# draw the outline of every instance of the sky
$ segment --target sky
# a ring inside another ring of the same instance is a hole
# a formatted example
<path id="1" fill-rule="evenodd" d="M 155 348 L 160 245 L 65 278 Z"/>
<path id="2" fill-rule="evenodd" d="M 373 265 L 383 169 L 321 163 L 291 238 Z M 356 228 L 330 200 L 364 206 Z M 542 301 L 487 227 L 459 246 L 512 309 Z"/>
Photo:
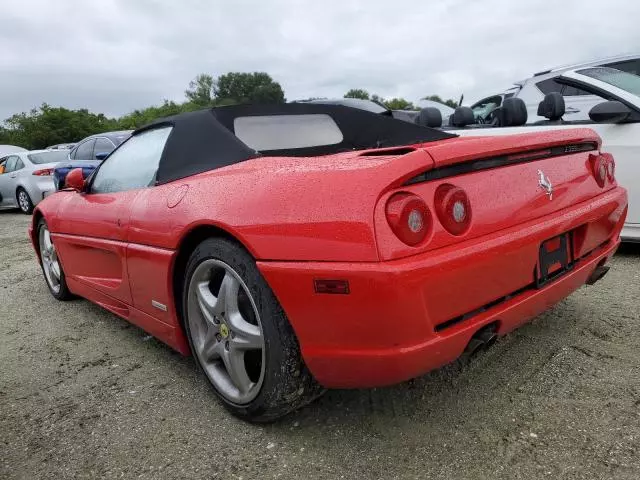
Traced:
<path id="1" fill-rule="evenodd" d="M 113 117 L 168 100 L 183 101 L 188 82 L 200 73 L 219 75 L 232 71 L 265 71 L 281 84 L 288 100 L 316 97 L 341 97 L 349 88 L 363 88 L 387 98 L 400 96 L 414 102 L 429 94 L 458 99 L 464 93 L 466 104 L 509 87 L 514 82 L 550 67 L 626 53 L 640 53 L 640 1 L 634 0 L 395 0 L 317 0 L 313 1 L 279 0 L 0 0 L 0 120 L 44 103 L 71 108 L 84 108 Z"/>

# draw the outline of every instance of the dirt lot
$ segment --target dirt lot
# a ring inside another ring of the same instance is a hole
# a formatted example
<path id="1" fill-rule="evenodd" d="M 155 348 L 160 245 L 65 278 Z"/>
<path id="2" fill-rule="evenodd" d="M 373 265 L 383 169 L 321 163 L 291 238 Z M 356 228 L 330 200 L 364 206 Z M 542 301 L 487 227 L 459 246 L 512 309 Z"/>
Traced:
<path id="1" fill-rule="evenodd" d="M 595 287 L 587 287 L 468 363 L 455 364 L 414 381 L 388 389 L 329 392 L 316 403 L 274 425 L 259 427 L 237 421 L 219 406 L 193 364 L 124 321 L 83 300 L 60 304 L 50 297 L 26 236 L 28 216 L 0 211 L 0 478 L 283 478 L 368 478 L 525 479 L 542 478 L 639 479 L 640 471 L 640 248 L 625 248 L 615 257 L 611 273 Z"/>

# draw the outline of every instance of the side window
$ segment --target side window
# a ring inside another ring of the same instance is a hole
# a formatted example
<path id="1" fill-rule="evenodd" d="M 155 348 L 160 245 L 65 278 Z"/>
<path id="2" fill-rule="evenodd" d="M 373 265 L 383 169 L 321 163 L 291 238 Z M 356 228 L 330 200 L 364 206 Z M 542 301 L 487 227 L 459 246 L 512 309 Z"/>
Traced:
<path id="1" fill-rule="evenodd" d="M 114 150 L 115 146 L 108 138 L 102 137 L 98 137 L 95 142 L 93 157 L 91 158 L 96 159 L 96 155 L 99 153 L 110 153 Z"/>
<path id="2" fill-rule="evenodd" d="M 93 154 L 95 139 L 91 139 L 79 145 L 76 149 L 74 159 L 79 160 L 89 160 L 93 159 Z"/>
<path id="3" fill-rule="evenodd" d="M 7 173 L 15 171 L 16 169 L 17 161 L 20 159 L 16 156 L 10 156 L 7 160 L 5 167 L 5 173 Z"/>
<path id="4" fill-rule="evenodd" d="M 147 187 L 151 185 L 155 178 L 162 153 L 172 127 L 163 127 L 145 131 L 132 137 L 127 141 L 105 161 L 96 172 L 92 185 L 92 193 L 111 193 Z"/>
<path id="5" fill-rule="evenodd" d="M 5 173 L 6 165 L 8 158 L 9 157 L 3 157 L 5 158 L 0 158 L 0 175 L 4 173 Z"/>
<path id="6" fill-rule="evenodd" d="M 559 84 L 555 79 L 551 78 L 550 79 L 544 80 L 536 83 L 537 88 L 545 95 L 552 92 L 562 92 L 563 85 Z"/>
<path id="7" fill-rule="evenodd" d="M 555 80 L 556 79 L 552 78 L 536 83 L 536 85 L 541 92 L 545 95 L 552 92 L 557 92 L 561 93 L 565 97 L 570 96 L 589 95 L 590 93 L 586 91 L 576 87 L 563 85 Z"/>
<path id="8" fill-rule="evenodd" d="M 14 170 L 15 171 L 19 170 L 24 168 L 24 164 L 22 160 L 18 157 L 16 163 Z"/>
<path id="9" fill-rule="evenodd" d="M 571 96 L 590 95 L 590 92 L 587 91 L 577 87 L 566 85 L 565 85 L 562 91 L 562 94 L 564 97 Z"/>

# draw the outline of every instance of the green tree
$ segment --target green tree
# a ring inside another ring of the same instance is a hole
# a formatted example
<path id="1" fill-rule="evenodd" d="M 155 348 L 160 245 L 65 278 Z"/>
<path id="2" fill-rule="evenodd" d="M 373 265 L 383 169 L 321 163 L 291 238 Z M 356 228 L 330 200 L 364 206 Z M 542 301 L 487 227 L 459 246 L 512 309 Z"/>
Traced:
<path id="1" fill-rule="evenodd" d="M 391 110 L 415 110 L 416 108 L 412 103 L 403 98 L 392 98 L 392 99 L 384 101 L 385 106 Z"/>
<path id="2" fill-rule="evenodd" d="M 214 101 L 214 90 L 215 80 L 210 74 L 200 74 L 190 81 L 188 88 L 185 91 L 185 95 L 188 101 L 189 102 L 202 107 L 206 107 L 212 105 Z"/>
<path id="3" fill-rule="evenodd" d="M 231 72 L 214 79 L 211 75 L 201 74 L 194 78 L 185 92 L 187 101 L 183 103 L 165 100 L 162 104 L 133 111 L 117 119 L 108 118 L 103 114 L 90 113 L 87 109 L 72 110 L 61 107 L 55 107 L 45 104 L 28 112 L 14 114 L 0 125 L 0 144 L 10 144 L 22 146 L 28 149 L 44 148 L 53 144 L 77 141 L 91 134 L 120 129 L 132 129 L 140 127 L 157 119 L 185 112 L 218 105 L 226 105 L 244 102 L 265 103 L 278 103 L 286 101 L 282 87 L 266 73 L 262 72 L 245 73 Z"/>
<path id="4" fill-rule="evenodd" d="M 219 76 L 214 83 L 213 90 L 216 104 L 243 103 L 284 103 L 285 99 L 284 92 L 280 84 L 272 79 L 271 76 L 264 72 L 243 73 L 241 72 L 229 72 L 229 73 Z"/>
<path id="5" fill-rule="evenodd" d="M 369 100 L 370 96 L 367 90 L 363 89 L 351 89 L 344 94 L 344 98 L 353 98 L 358 99 Z"/>
<path id="6" fill-rule="evenodd" d="M 425 97 L 424 97 L 420 100 L 429 100 L 441 103 L 455 109 L 458 105 L 458 102 L 452 99 L 443 100 L 439 95 L 430 95 Z"/>
<path id="7" fill-rule="evenodd" d="M 133 129 L 138 128 L 158 119 L 184 112 L 200 109 L 203 105 L 193 102 L 187 102 L 180 104 L 171 101 L 165 100 L 162 105 L 148 107 L 144 109 L 134 111 L 128 114 L 123 116 L 118 119 L 118 128 L 123 129 Z"/>
<path id="8" fill-rule="evenodd" d="M 52 107 L 45 103 L 41 107 L 33 109 L 29 112 L 16 113 L 5 121 L 5 125 L 0 132 L 0 143 L 8 143 L 22 146 L 28 149 L 37 149 L 44 148 L 52 144 L 69 142 L 79 140 L 91 134 L 117 129 L 117 120 L 108 118 L 101 114 L 90 113 L 87 109 L 71 110 L 61 107 Z"/>

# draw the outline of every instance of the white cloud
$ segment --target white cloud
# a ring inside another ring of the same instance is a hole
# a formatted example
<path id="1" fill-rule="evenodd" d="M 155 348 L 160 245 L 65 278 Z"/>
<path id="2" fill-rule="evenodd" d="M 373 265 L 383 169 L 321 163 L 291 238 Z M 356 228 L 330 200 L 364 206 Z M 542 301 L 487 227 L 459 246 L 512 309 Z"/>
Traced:
<path id="1" fill-rule="evenodd" d="M 505 89 L 513 82 L 550 66 L 640 50 L 640 31 L 635 27 L 640 14 L 640 3 L 623 0 L 566 0 L 561 2 L 496 0 L 443 0 L 439 2 L 371 0 L 366 2 L 351 0 L 298 1 L 294 0 L 230 1 L 185 0 L 181 2 L 144 0 L 81 1 L 24 0 L 3 5 L 0 11 L 0 119 L 46 102 L 73 108 L 86 107 L 95 112 L 117 115 L 167 99 L 181 100 L 187 83 L 198 73 L 207 72 L 217 75 L 230 71 L 266 71 L 282 84 L 288 99 L 316 96 L 340 96 L 350 88 L 365 88 L 386 97 L 401 96 L 414 101 L 430 93 L 457 99 L 462 92 L 468 101 Z"/>

